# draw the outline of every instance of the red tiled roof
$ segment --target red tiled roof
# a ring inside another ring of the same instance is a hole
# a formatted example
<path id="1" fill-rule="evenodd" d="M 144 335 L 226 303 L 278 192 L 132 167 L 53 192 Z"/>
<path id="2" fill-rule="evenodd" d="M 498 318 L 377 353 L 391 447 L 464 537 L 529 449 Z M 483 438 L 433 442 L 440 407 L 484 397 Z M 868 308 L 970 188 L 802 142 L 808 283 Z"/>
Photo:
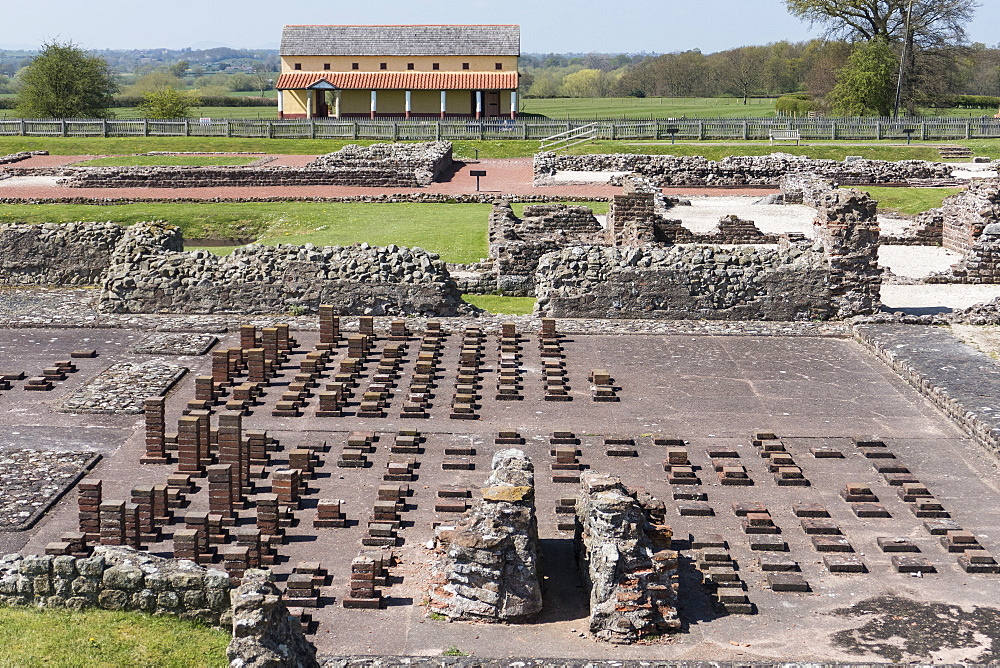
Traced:
<path id="1" fill-rule="evenodd" d="M 515 90 L 518 85 L 518 76 L 516 72 L 381 72 L 293 72 L 281 74 L 275 88 L 280 90 L 295 89 L 306 89 L 324 79 L 338 89 L 353 90 Z"/>

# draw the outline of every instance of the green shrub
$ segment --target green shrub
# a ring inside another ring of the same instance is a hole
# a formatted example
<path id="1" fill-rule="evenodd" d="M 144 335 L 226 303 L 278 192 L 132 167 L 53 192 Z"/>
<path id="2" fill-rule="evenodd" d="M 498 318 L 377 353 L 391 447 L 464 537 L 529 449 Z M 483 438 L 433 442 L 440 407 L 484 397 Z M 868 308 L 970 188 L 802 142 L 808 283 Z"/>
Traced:
<path id="1" fill-rule="evenodd" d="M 789 116 L 805 116 L 809 112 L 815 110 L 815 104 L 811 96 L 807 94 L 790 94 L 779 97 L 776 101 L 775 106 L 775 110 L 778 115 Z"/>

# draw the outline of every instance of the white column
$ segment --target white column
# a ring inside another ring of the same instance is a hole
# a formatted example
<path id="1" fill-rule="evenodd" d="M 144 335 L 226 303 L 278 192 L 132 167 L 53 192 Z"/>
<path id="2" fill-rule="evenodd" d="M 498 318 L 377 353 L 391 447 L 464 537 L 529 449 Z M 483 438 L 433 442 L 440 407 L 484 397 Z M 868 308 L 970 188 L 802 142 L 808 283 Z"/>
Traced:
<path id="1" fill-rule="evenodd" d="M 278 117 L 281 118 L 283 113 L 283 90 L 277 90 L 278 113 Z"/>
<path id="2" fill-rule="evenodd" d="M 483 93 L 481 90 L 477 90 L 475 94 L 476 103 L 475 114 L 476 119 L 481 118 L 482 111 L 483 97 Z"/>
<path id="3" fill-rule="evenodd" d="M 342 90 L 336 90 L 334 94 L 334 98 L 335 112 L 334 114 L 335 118 L 340 119 L 341 115 L 341 102 Z"/>
<path id="4" fill-rule="evenodd" d="M 377 91 L 372 89 L 371 94 L 371 101 L 370 108 L 371 118 L 375 118 L 375 116 L 377 109 Z"/>
<path id="5" fill-rule="evenodd" d="M 307 109 L 307 118 L 313 118 L 313 91 L 307 89 L 306 93 Z"/>
<path id="6" fill-rule="evenodd" d="M 514 119 L 516 117 L 517 109 L 517 91 L 511 91 L 510 96 L 510 111 L 511 119 Z"/>
<path id="7" fill-rule="evenodd" d="M 440 90 L 440 116 L 442 119 L 445 118 L 447 102 L 447 90 Z"/>
<path id="8" fill-rule="evenodd" d="M 405 90 L 405 117 L 410 118 L 411 113 L 412 109 L 411 102 L 411 96 L 412 90 Z"/>

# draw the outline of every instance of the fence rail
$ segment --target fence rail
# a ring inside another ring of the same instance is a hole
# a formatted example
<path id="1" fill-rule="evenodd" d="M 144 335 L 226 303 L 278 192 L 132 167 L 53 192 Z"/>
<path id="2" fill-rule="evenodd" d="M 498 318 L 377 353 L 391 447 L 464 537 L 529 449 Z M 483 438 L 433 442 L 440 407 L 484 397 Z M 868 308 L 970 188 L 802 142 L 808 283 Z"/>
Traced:
<path id="1" fill-rule="evenodd" d="M 489 119 L 480 121 L 463 119 L 324 119 L 274 120 L 242 119 L 199 120 L 89 119 L 0 119 L 0 136 L 121 137 L 154 137 L 175 136 L 361 140 L 368 139 L 387 141 L 478 140 L 541 140 L 587 126 L 594 126 L 594 139 L 615 140 L 664 140 L 674 138 L 684 140 L 767 140 L 771 130 L 798 130 L 803 140 L 948 140 L 1000 138 L 1000 119 L 955 117 L 902 119 L 884 118 L 772 118 L 714 119 L 602 120 Z"/>

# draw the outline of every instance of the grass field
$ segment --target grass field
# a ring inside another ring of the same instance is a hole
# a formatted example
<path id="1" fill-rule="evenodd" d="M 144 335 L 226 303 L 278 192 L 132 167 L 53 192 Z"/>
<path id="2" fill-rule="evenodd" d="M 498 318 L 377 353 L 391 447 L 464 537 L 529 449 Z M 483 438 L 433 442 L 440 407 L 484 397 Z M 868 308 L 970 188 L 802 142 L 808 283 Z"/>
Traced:
<path id="1" fill-rule="evenodd" d="M 153 156 L 140 155 L 136 156 L 122 156 L 99 158 L 83 161 L 75 164 L 79 166 L 93 167 L 110 166 L 233 166 L 246 165 L 259 159 L 261 156 L 217 156 L 213 155 L 197 156 Z"/>
<path id="2" fill-rule="evenodd" d="M 228 666 L 225 651 L 230 638 L 228 633 L 169 616 L 152 616 L 140 614 L 94 610 L 80 612 L 54 609 L 5 608 L 0 611 L 0 666 L 22 667 L 47 666 L 66 668 L 153 666 L 175 668 Z"/>
<path id="3" fill-rule="evenodd" d="M 553 98 L 549 99 L 523 98 L 521 104 L 521 112 L 557 119 L 620 118 L 650 119 L 659 118 L 700 117 L 722 118 L 737 117 L 774 117 L 774 99 L 751 99 L 745 106 L 741 98 L 630 98 Z"/>
<path id="4" fill-rule="evenodd" d="M 765 155 L 778 152 L 841 160 L 847 155 L 860 155 L 867 158 L 889 160 L 912 159 L 941 160 L 936 147 L 941 144 L 970 146 L 977 155 L 1000 157 L 1000 139 L 941 142 L 916 142 L 909 146 L 895 142 L 842 142 L 818 141 L 799 146 L 770 146 L 766 141 L 734 142 L 695 141 L 672 144 L 668 141 L 597 141 L 572 147 L 566 153 L 575 154 L 622 153 L 684 155 L 701 155 L 713 160 L 732 155 Z M 158 151 L 197 152 L 258 152 L 299 155 L 315 155 L 336 151 L 348 144 L 369 145 L 376 142 L 369 140 L 350 141 L 338 140 L 172 137 L 89 138 L 61 137 L 9 137 L 0 137 L 0 155 L 33 150 L 46 150 L 55 155 L 128 155 Z M 453 151 L 456 158 L 470 159 L 477 155 L 481 158 L 504 158 L 531 157 L 539 151 L 539 141 L 504 140 L 500 141 L 453 141 Z"/>
<path id="5" fill-rule="evenodd" d="M 532 313 L 536 300 L 532 297 L 513 297 L 498 295 L 478 295 L 466 294 L 462 296 L 463 300 L 477 307 L 492 313 L 510 315 L 527 315 Z"/>
<path id="6" fill-rule="evenodd" d="M 907 214 L 914 214 L 940 207 L 943 200 L 947 197 L 962 192 L 957 188 L 901 188 L 879 187 L 866 187 L 862 189 L 868 193 L 879 202 L 879 212 L 892 211 Z"/>

